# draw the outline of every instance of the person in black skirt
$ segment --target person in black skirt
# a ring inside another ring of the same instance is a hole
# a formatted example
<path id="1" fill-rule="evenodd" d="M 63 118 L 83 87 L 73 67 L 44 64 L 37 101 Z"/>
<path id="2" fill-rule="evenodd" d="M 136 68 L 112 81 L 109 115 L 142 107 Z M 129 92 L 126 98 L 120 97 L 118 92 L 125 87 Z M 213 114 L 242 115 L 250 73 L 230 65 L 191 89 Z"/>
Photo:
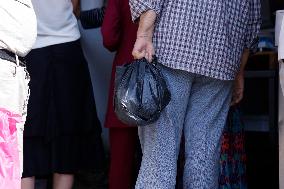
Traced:
<path id="1" fill-rule="evenodd" d="M 97 116 L 91 81 L 87 63 L 84 57 L 79 40 L 80 36 L 76 19 L 73 13 L 73 8 L 71 0 L 60 1 L 56 0 L 41 1 L 33 0 L 33 4 L 38 20 L 38 34 L 36 43 L 33 49 L 27 56 L 27 68 L 31 76 L 31 94 L 28 106 L 28 115 L 26 123 L 26 128 L 24 132 L 24 167 L 22 183 L 22 189 L 34 189 L 35 177 L 53 175 L 53 189 L 72 189 L 74 174 L 79 171 L 94 170 L 100 167 L 104 159 L 104 153 L 101 138 L 101 127 Z"/>

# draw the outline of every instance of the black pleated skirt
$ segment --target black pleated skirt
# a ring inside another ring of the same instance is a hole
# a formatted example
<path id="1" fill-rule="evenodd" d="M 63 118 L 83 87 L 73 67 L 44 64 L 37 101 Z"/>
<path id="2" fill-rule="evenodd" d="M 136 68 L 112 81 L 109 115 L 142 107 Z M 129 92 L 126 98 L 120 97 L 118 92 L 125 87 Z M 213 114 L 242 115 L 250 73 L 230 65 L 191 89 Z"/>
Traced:
<path id="1" fill-rule="evenodd" d="M 87 63 L 84 57 L 79 40 L 77 41 L 54 45 L 33 50 L 27 55 L 27 69 L 31 77 L 30 87 L 31 93 L 28 106 L 28 114 L 25 127 L 24 136 L 24 166 L 23 177 L 38 176 L 45 176 L 53 173 L 70 174 L 74 174 L 78 171 L 92 170 L 100 167 L 104 160 L 104 152 L 101 137 L 101 126 L 97 116 L 91 81 Z"/>

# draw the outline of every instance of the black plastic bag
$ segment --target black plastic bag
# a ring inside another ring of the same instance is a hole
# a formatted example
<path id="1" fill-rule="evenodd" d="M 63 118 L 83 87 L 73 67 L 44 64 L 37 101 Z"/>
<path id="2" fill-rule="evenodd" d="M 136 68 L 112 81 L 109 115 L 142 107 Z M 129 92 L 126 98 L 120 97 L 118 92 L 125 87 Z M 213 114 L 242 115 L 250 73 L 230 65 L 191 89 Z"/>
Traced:
<path id="1" fill-rule="evenodd" d="M 124 123 L 128 125 L 139 126 L 143 126 L 148 125 L 155 122 L 159 117 L 163 109 L 167 106 L 170 101 L 171 97 L 170 91 L 168 90 L 166 82 L 161 73 L 156 57 L 152 63 L 150 63 L 144 58 L 139 60 L 135 60 L 133 63 L 127 64 L 123 66 L 117 66 L 116 70 L 115 87 L 114 102 L 114 106 L 115 112 L 118 118 Z"/>

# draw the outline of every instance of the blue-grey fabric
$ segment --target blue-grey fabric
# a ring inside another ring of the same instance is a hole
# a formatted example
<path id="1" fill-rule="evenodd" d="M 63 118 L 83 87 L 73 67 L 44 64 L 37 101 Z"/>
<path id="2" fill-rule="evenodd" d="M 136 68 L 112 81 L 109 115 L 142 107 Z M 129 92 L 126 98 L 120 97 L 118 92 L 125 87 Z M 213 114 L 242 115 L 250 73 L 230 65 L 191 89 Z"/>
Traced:
<path id="1" fill-rule="evenodd" d="M 151 9 L 157 13 L 158 17 L 155 25 L 155 29 L 153 41 L 159 62 L 169 67 L 183 70 L 223 80 L 233 80 L 236 74 L 239 69 L 241 56 L 244 48 L 250 48 L 255 45 L 261 22 L 260 5 L 260 0 L 166 0 L 130 0 L 130 4 L 133 20 L 137 20 L 143 12 Z"/>
<path id="2" fill-rule="evenodd" d="M 142 162 L 138 178 L 136 184 L 136 189 L 175 189 L 177 166 L 177 161 L 181 136 L 183 130 L 185 135 L 185 160 L 186 158 L 184 177 L 184 189 L 214 189 L 218 188 L 218 162 L 220 151 L 220 139 L 225 123 L 231 99 L 233 81 L 223 81 L 179 70 L 176 70 L 162 66 L 162 71 L 172 95 L 172 100 L 162 113 L 158 121 L 154 124 L 139 128 L 139 133 L 143 154 Z"/>

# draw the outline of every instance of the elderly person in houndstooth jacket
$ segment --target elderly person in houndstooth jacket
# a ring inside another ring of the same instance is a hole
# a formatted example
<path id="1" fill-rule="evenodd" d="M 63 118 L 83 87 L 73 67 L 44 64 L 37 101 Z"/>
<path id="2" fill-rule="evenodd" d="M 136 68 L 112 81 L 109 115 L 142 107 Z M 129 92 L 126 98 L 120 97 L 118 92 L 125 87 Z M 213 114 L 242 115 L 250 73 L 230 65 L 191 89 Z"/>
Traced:
<path id="1" fill-rule="evenodd" d="M 220 139 L 225 123 L 230 104 L 238 103 L 242 98 L 244 82 L 244 68 L 251 48 L 255 45 L 260 24 L 260 0 L 225 1 L 213 0 L 177 0 L 173 1 L 159 0 L 130 0 L 133 21 L 139 23 L 136 42 L 133 51 L 133 56 L 138 59 L 145 57 L 150 61 L 155 53 L 161 65 L 161 71 L 166 79 L 173 98 L 170 103 L 162 113 L 160 118 L 156 123 L 139 129 L 139 133 L 143 154 L 142 164 L 136 185 L 136 189 L 154 188 L 159 189 L 175 189 L 176 171 L 176 165 L 179 149 L 179 145 L 182 131 L 184 131 L 185 139 L 184 189 L 218 189 L 218 164 L 220 145 Z"/>

